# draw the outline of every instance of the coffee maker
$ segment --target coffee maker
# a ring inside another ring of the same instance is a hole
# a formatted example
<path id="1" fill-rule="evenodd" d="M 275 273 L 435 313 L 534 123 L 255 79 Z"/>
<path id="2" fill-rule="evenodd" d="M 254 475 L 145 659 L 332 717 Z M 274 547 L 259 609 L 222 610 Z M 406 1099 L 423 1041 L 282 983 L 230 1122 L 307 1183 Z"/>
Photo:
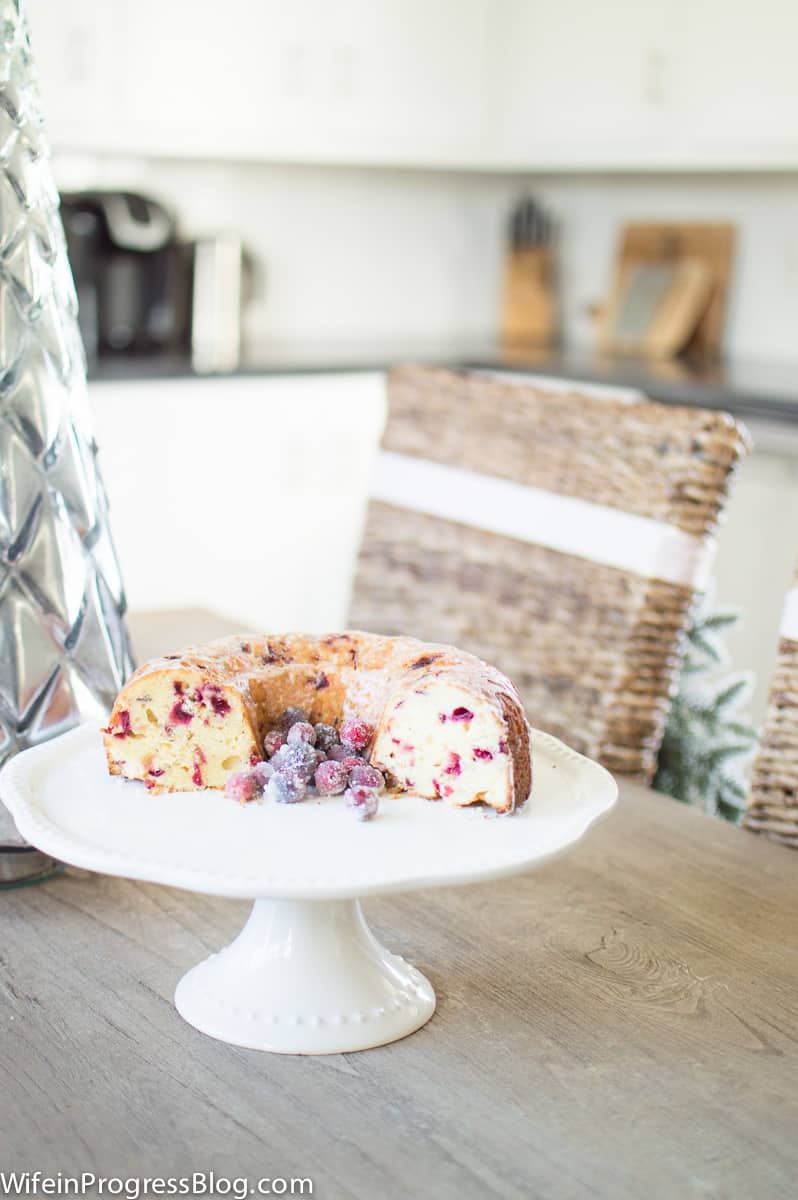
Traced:
<path id="1" fill-rule="evenodd" d="M 208 373 L 233 371 L 239 364 L 242 308 L 253 279 L 253 264 L 237 234 L 218 231 L 191 241 L 180 241 L 174 216 L 160 203 L 140 194 L 118 191 L 88 191 L 62 194 L 62 213 L 79 302 L 79 321 L 89 362 L 112 357 L 139 355 L 185 359 L 196 372 Z"/>
<path id="2" fill-rule="evenodd" d="M 175 218 L 161 203 L 140 194 L 118 191 L 89 191 L 62 195 L 62 214 L 79 302 L 79 322 L 89 360 L 121 354 L 168 354 L 186 352 L 189 346 L 192 291 L 193 247 L 178 240 Z"/>

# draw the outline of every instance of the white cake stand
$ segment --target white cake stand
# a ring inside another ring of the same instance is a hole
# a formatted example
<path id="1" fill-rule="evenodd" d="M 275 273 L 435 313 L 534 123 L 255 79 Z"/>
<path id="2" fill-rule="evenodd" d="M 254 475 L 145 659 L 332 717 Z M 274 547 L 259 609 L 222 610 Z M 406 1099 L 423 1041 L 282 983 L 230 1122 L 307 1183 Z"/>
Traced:
<path id="1" fill-rule="evenodd" d="M 0 792 L 23 836 L 46 853 L 82 868 L 230 897 L 255 899 L 253 910 L 240 935 L 227 947 L 190 970 L 178 983 L 174 1000 L 180 1015 L 202 1032 L 233 1044 L 275 1052 L 317 1054 L 367 1049 L 404 1037 L 427 1022 L 436 1008 L 433 987 L 419 971 L 380 945 L 365 923 L 358 899 L 367 895 L 482 881 L 530 869 L 572 845 L 615 800 L 618 789 L 609 773 L 544 733 L 533 733 L 534 786 L 530 800 L 517 815 L 500 817 L 429 802 L 410 794 L 384 797 L 377 819 L 359 824 L 338 797 L 284 806 L 265 801 L 241 807 L 214 791 L 152 796 L 142 785 L 108 776 L 97 727 L 83 726 L 13 758 L 0 773 Z"/>

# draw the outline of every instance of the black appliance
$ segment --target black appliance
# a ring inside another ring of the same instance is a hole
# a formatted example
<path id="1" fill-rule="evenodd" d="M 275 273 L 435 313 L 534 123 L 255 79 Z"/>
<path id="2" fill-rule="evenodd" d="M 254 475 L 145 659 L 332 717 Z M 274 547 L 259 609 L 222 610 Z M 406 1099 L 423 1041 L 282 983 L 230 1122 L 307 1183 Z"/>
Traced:
<path id="1" fill-rule="evenodd" d="M 174 217 L 159 203 L 142 195 L 120 191 L 91 191 L 62 194 L 62 214 L 79 302 L 79 321 L 89 359 L 123 353 L 160 354 L 188 351 L 190 339 L 193 261 L 193 246 L 179 242 Z"/>

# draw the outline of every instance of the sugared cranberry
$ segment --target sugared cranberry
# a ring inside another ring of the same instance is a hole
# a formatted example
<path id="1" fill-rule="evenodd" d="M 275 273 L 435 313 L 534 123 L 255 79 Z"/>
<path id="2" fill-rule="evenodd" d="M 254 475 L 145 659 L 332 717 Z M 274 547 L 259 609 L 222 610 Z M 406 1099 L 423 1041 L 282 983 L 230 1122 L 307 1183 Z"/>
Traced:
<path id="1" fill-rule="evenodd" d="M 270 797 L 278 803 L 295 803 L 302 800 L 306 796 L 308 780 L 302 772 L 294 768 L 286 767 L 275 772 L 269 781 L 267 792 Z"/>
<path id="2" fill-rule="evenodd" d="M 339 730 L 340 741 L 343 745 L 355 750 L 362 750 L 366 748 L 371 740 L 373 733 L 372 727 L 364 721 L 358 718 L 347 718 L 342 723 Z"/>
<path id="3" fill-rule="evenodd" d="M 281 728 L 287 732 L 292 726 L 298 722 L 309 722 L 308 715 L 302 710 L 293 706 L 289 706 L 282 715 L 278 723 Z"/>
<path id="4" fill-rule="evenodd" d="M 270 758 L 286 743 L 286 736 L 285 732 L 279 729 L 272 729 L 265 734 L 263 741 L 264 756 Z"/>
<path id="5" fill-rule="evenodd" d="M 328 758 L 317 766 L 315 774 L 315 784 L 319 795 L 328 796 L 342 794 L 346 789 L 348 777 L 348 773 L 344 764 Z"/>
<path id="6" fill-rule="evenodd" d="M 444 769 L 444 774 L 458 776 L 461 774 L 461 760 L 460 755 L 450 750 L 446 767 Z"/>
<path id="7" fill-rule="evenodd" d="M 348 747 L 337 745 L 331 748 L 327 757 L 336 761 L 342 762 L 350 770 L 359 765 L 363 765 L 365 760 L 362 754 L 357 753 Z"/>
<path id="8" fill-rule="evenodd" d="M 262 761 L 256 764 L 250 772 L 250 775 L 262 792 L 264 790 L 275 769 L 270 762 Z"/>
<path id="9" fill-rule="evenodd" d="M 259 794 L 261 789 L 252 772 L 240 772 L 232 775 L 227 779 L 225 786 L 225 795 L 243 804 L 255 799 Z"/>
<path id="10" fill-rule="evenodd" d="M 472 752 L 474 759 L 489 761 L 493 759 L 493 754 L 489 749 L 478 747 L 474 747 Z"/>
<path id="11" fill-rule="evenodd" d="M 354 766 L 350 773 L 349 779 L 351 787 L 375 789 L 379 791 L 384 787 L 385 780 L 381 772 L 377 769 L 367 764 Z"/>
<path id="12" fill-rule="evenodd" d="M 454 709 L 450 715 L 450 719 L 455 722 L 470 722 L 474 717 L 474 713 L 466 707 L 461 706 Z"/>
<path id="13" fill-rule="evenodd" d="M 349 787 L 344 794 L 346 806 L 360 821 L 366 821 L 372 819 L 377 813 L 379 805 L 379 795 L 374 789 L 359 787 Z"/>
<path id="14" fill-rule="evenodd" d="M 315 746 L 316 740 L 316 732 L 314 727 L 309 722 L 299 721 L 290 726 L 286 739 L 289 744 L 300 743 L 300 742 Z"/>
<path id="15" fill-rule="evenodd" d="M 271 761 L 276 771 L 290 770 L 299 772 L 307 782 L 312 778 L 318 764 L 317 755 L 315 749 L 306 743 L 298 742 L 284 745 L 273 757 Z"/>
<path id="16" fill-rule="evenodd" d="M 191 722 L 193 718 L 193 713 L 186 707 L 183 700 L 177 700 L 170 711 L 168 720 L 171 724 L 176 725 L 181 724 L 185 725 Z"/>
<path id="17" fill-rule="evenodd" d="M 332 747 L 338 744 L 338 734 L 334 726 L 323 723 L 317 723 L 314 727 L 316 735 L 316 748 L 327 754 Z"/>

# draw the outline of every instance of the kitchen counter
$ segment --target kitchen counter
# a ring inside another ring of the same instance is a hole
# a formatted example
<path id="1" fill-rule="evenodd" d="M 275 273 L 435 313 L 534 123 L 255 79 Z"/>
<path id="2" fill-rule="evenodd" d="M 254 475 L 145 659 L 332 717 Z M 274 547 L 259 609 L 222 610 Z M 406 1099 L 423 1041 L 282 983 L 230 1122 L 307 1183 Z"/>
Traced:
<path id="1" fill-rule="evenodd" d="M 798 424 L 798 365 L 733 361 L 699 368 L 684 362 L 643 362 L 630 359 L 608 358 L 574 350 L 553 352 L 503 349 L 495 343 L 474 340 L 381 342 L 373 339 L 362 343 L 272 343 L 249 349 L 233 375 L 254 375 L 381 370 L 396 364 L 411 361 L 444 366 L 539 373 L 572 380 L 635 388 L 665 403 L 696 405 L 725 409 L 739 415 Z M 188 360 L 181 356 L 159 358 L 131 357 L 104 360 L 91 368 L 90 378 L 102 381 L 191 377 L 194 373 Z"/>
<path id="2" fill-rule="evenodd" d="M 408 1039 L 365 1053 L 320 1058 L 281 1057 L 239 1049 L 205 1037 L 183 1022 L 172 1005 L 173 988 L 183 971 L 239 932 L 248 905 L 70 869 L 45 884 L 3 894 L 0 1133 L 3 1169 L 153 1177 L 211 1170 L 228 1177 L 309 1176 L 320 1200 L 409 1195 L 455 1198 L 545 1196 L 549 1200 L 671 1200 L 689 1197 L 771 1200 L 793 1196 L 798 1169 L 796 1074 L 798 1067 L 798 854 L 630 783 L 622 783 L 619 805 L 571 853 L 532 874 L 483 885 L 376 898 L 366 908 L 381 941 L 416 962 L 437 988 L 439 1008 L 430 1023 Z M 196 611 L 133 621 L 139 652 L 146 656 L 168 650 L 190 629 L 192 636 L 212 636 L 229 626 Z"/>

